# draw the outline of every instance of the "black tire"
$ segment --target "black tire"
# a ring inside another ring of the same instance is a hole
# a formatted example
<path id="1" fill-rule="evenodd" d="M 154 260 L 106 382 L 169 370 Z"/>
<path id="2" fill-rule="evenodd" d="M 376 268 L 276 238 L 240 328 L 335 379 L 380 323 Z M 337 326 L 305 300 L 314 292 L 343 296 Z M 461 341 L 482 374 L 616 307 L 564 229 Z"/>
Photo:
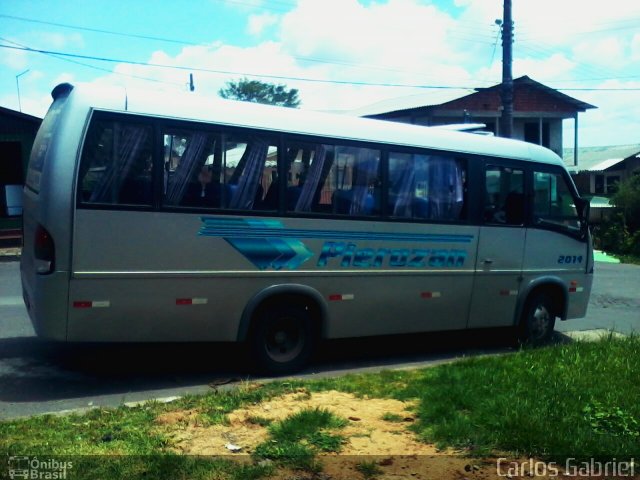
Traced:
<path id="1" fill-rule="evenodd" d="M 305 306 L 293 304 L 270 306 L 261 311 L 255 320 L 250 334 L 249 345 L 254 369 L 262 373 L 281 375 L 294 372 L 303 368 L 309 360 L 315 348 L 317 337 L 309 311 Z"/>
<path id="2" fill-rule="evenodd" d="M 535 346 L 542 345 L 548 342 L 552 335 L 554 330 L 556 317 L 555 313 L 554 304 L 550 296 L 544 292 L 535 292 L 529 298 L 526 303 L 523 311 L 519 328 L 519 341 L 523 344 Z"/>

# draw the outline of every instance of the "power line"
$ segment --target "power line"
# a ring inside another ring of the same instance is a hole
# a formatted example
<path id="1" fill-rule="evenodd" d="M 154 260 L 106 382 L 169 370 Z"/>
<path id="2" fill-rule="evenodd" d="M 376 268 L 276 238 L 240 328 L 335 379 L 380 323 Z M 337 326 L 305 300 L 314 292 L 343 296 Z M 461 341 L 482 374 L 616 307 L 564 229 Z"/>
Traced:
<path id="1" fill-rule="evenodd" d="M 596 91 L 615 92 L 636 91 L 640 91 L 640 87 L 637 88 L 633 87 L 624 88 L 612 87 L 593 87 L 591 88 L 587 87 L 583 88 L 577 87 L 566 88 L 560 87 L 556 87 L 557 90 L 570 91 Z"/>
<path id="2" fill-rule="evenodd" d="M 587 82 L 591 82 L 611 80 L 629 80 L 640 79 L 640 75 L 630 75 L 628 76 L 618 76 L 614 78 L 610 76 L 604 77 L 600 76 L 600 77 L 589 78 L 579 79 L 563 79 L 557 81 L 569 83 Z"/>
<path id="3" fill-rule="evenodd" d="M 205 43 L 197 43 L 191 42 L 181 39 L 142 35 L 111 30 L 92 28 L 69 24 L 46 21 L 37 19 L 0 14 L 0 18 L 4 18 L 31 23 L 55 26 L 74 30 L 111 35 L 178 44 L 185 46 L 206 46 Z M 340 65 L 358 68 L 366 68 L 387 71 L 397 71 L 392 69 L 383 67 L 355 62 L 316 58 L 291 55 L 291 57 L 299 61 L 304 61 L 332 65 Z M 483 34 L 463 32 L 458 35 L 450 33 L 449 37 L 454 39 L 479 45 L 484 44 L 491 44 L 485 40 L 492 38 Z M 240 4 L 240 2 L 225 0 L 218 0 L 224 3 Z M 257 8 L 264 8 L 261 6 L 241 3 L 245 5 Z"/>
<path id="4" fill-rule="evenodd" d="M 0 14 L 0 18 L 6 18 L 25 22 L 55 26 L 82 31 L 142 39 L 166 42 L 188 46 L 202 46 L 207 44 L 199 44 L 180 39 L 150 36 L 122 32 L 110 30 L 84 27 L 76 25 L 59 23 L 24 17 Z M 363 68 L 382 71 L 388 71 L 397 72 L 397 69 L 362 63 L 300 56 L 291 55 L 291 57 L 299 61 L 333 65 L 339 65 L 357 68 Z M 484 39 L 489 37 L 482 35 L 473 35 L 462 31 L 462 35 L 450 35 L 451 38 L 472 43 L 479 45 L 491 43 L 477 41 L 480 38 Z M 236 4 L 239 2 L 227 0 L 217 0 L 226 3 L 231 3 Z M 99 67 L 95 67 L 84 65 L 90 68 L 100 69 Z M 416 72 L 406 71 L 403 73 L 420 73 Z M 246 4 L 258 8 L 259 6 L 251 4 Z"/>
<path id="5" fill-rule="evenodd" d="M 7 45 L 0 45 L 0 48 L 4 48 L 65 57 L 76 58 L 106 62 L 111 63 L 119 63 L 158 68 L 164 68 L 185 71 L 196 71 L 207 73 L 264 78 L 279 80 L 285 80 L 317 83 L 346 85 L 365 86 L 415 88 L 426 89 L 461 90 L 468 90 L 476 87 L 460 86 L 427 85 L 413 84 L 384 83 L 332 80 L 304 77 L 299 77 L 265 74 L 259 74 L 243 72 L 222 70 L 183 66 L 160 64 L 122 59 L 117 59 L 52 51 L 32 48 Z"/>
<path id="6" fill-rule="evenodd" d="M 625 30 L 638 30 L 638 22 L 640 22 L 640 17 L 636 17 L 634 18 L 628 18 L 624 20 L 613 21 L 593 24 L 594 29 L 588 30 L 578 30 L 564 29 L 562 34 L 569 36 L 577 36 L 590 35 L 596 33 L 617 32 Z M 540 38 L 539 34 L 529 31 L 532 27 L 525 27 L 522 34 L 518 36 L 522 39 Z M 596 28 L 600 25 L 621 25 L 616 27 L 606 28 Z M 546 34 L 542 33 L 546 38 Z"/>
<path id="7" fill-rule="evenodd" d="M 157 68 L 163 68 L 184 71 L 197 71 L 205 73 L 263 78 L 275 80 L 283 80 L 315 83 L 345 85 L 384 87 L 407 88 L 444 90 L 475 90 L 476 86 L 427 85 L 419 84 L 382 83 L 358 81 L 332 80 L 315 78 L 265 74 L 259 74 L 244 72 L 210 69 L 199 67 L 170 65 L 128 60 L 67 53 L 25 47 L 0 44 L 0 48 L 4 48 L 58 56 L 62 57 L 75 58 L 113 63 L 118 63 Z M 640 91 L 640 88 L 595 88 L 555 87 L 559 90 L 572 91 Z"/>
<path id="8" fill-rule="evenodd" d="M 170 82 L 157 79 L 119 72 L 77 61 L 70 58 L 62 58 L 55 53 L 48 53 L 40 52 L 43 54 L 49 56 L 58 60 L 96 70 L 112 74 L 133 78 L 157 83 L 161 83 L 173 85 L 178 85 L 182 86 L 183 85 L 175 82 Z M 0 40 L 4 41 L 25 49 L 31 49 L 17 42 L 1 37 Z"/>
<path id="9" fill-rule="evenodd" d="M 92 60 L 111 63 L 121 63 L 156 68 L 165 68 L 174 70 L 189 71 L 227 75 L 266 78 L 273 80 L 283 80 L 340 85 L 348 85 L 376 87 L 415 88 L 431 90 L 474 90 L 477 86 L 428 85 L 396 83 L 383 83 L 342 80 L 329 80 L 321 78 L 297 77 L 282 75 L 261 74 L 196 67 L 186 67 L 178 65 L 170 65 L 111 58 L 52 51 L 33 48 L 0 44 L 0 48 L 5 48 L 70 58 L 80 58 L 86 60 Z M 557 90 L 574 91 L 640 91 L 640 88 L 610 88 L 606 87 L 596 88 L 556 87 Z"/>
<path id="10" fill-rule="evenodd" d="M 284 1 L 274 0 L 260 4 L 253 3 L 249 0 L 215 0 L 228 6 L 238 5 L 237 6 L 253 8 L 253 9 L 271 11 L 279 13 L 287 13 L 298 7 L 298 4 Z M 468 20 L 454 19 L 456 23 L 456 30 L 467 29 L 472 31 L 472 33 L 477 34 L 478 28 L 490 26 L 486 22 L 477 20 Z M 426 5 L 417 5 L 421 7 Z"/>
<path id="11" fill-rule="evenodd" d="M 0 45 L 0 48 L 5 48 L 32 52 L 50 56 L 56 59 L 105 72 L 153 82 L 182 86 L 182 83 L 169 82 L 137 75 L 122 73 L 70 59 L 77 58 L 114 63 L 119 63 L 158 68 L 198 71 L 208 73 L 230 75 L 237 75 L 253 77 L 331 84 L 342 84 L 368 86 L 431 89 L 449 89 L 472 90 L 476 87 L 459 86 L 427 85 L 346 81 L 332 80 L 262 74 L 254 74 L 250 73 L 208 69 L 197 67 L 185 67 L 119 59 L 73 54 L 32 48 L 10 40 L 0 37 L 1 40 L 17 46 Z M 603 87 L 595 88 L 555 87 L 559 90 L 572 91 L 638 91 L 640 88 L 612 88 Z M 331 62 L 319 59 L 309 58 L 304 58 L 305 61 L 342 64 L 350 66 L 361 66 L 365 68 L 374 68 L 396 72 L 398 70 L 362 64 L 355 64 L 347 62 Z M 565 80 L 570 83 L 581 81 L 613 79 L 629 79 L 636 78 L 640 76 L 629 76 L 616 78 L 610 75 L 609 77 L 580 80 Z M 546 49 L 538 47 L 538 51 L 542 54 Z M 0 17 L 8 17 L 5 15 L 0 15 Z M 481 83 L 493 83 L 487 81 Z M 496 43 L 494 47 L 494 57 Z M 529 48 L 524 50 L 534 50 Z"/>
<path id="12" fill-rule="evenodd" d="M 127 37 L 171 43 L 192 46 L 196 44 L 180 40 L 161 37 L 121 32 L 110 30 L 93 28 L 54 22 L 46 21 L 35 19 L 2 14 L 0 14 L 0 18 L 4 18 L 26 22 L 54 26 L 71 29 L 91 32 L 105 34 Z"/>
<path id="13" fill-rule="evenodd" d="M 587 77 L 601 77 L 605 74 L 605 79 L 622 79 L 628 77 L 620 77 L 613 73 L 612 69 L 604 70 L 601 68 L 589 63 L 579 62 L 573 62 L 575 66 L 571 68 L 574 69 L 577 74 L 581 74 Z M 521 42 L 519 45 L 520 50 L 525 53 L 529 53 L 534 58 L 542 60 L 546 60 L 551 56 L 563 53 L 550 47 L 546 47 L 539 44 L 533 44 L 530 42 Z M 573 81 L 584 81 L 581 79 L 571 80 Z"/>
<path id="14" fill-rule="evenodd" d="M 501 30 L 499 29 L 497 33 L 493 47 L 493 50 L 491 55 L 491 59 L 489 63 L 489 69 L 493 64 L 493 62 L 495 58 L 495 54 L 497 49 L 497 45 L 500 39 L 501 35 Z"/>

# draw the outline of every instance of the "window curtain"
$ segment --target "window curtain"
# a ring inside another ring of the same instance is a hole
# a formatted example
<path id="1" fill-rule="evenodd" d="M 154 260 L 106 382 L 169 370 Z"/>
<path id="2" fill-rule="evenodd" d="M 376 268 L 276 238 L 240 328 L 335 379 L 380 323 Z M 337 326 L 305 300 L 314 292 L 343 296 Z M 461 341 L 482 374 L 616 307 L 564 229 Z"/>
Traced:
<path id="1" fill-rule="evenodd" d="M 128 178 L 133 164 L 139 159 L 140 153 L 146 143 L 150 133 L 150 129 L 144 126 L 122 125 L 115 123 L 113 125 L 114 133 L 113 138 L 112 161 L 93 192 L 89 201 L 92 202 L 113 203 L 117 201 L 122 182 Z M 138 167 L 144 168 L 145 164 Z"/>
<path id="2" fill-rule="evenodd" d="M 411 161 L 407 162 L 404 167 L 393 210 L 393 216 L 411 218 L 413 213 L 416 190 L 416 177 L 418 174 L 420 182 L 426 181 L 428 207 L 423 214 L 418 212 L 419 217 L 435 220 L 455 220 L 459 218 L 463 203 L 463 171 L 456 159 L 443 157 L 425 157 L 419 156 L 417 161 L 426 161 L 426 170 L 421 170 L 417 173 L 416 157 L 412 157 Z"/>
<path id="3" fill-rule="evenodd" d="M 229 204 L 229 208 L 236 209 L 252 209 L 260 180 L 263 173 L 264 166 L 268 151 L 268 142 L 262 139 L 252 139 L 247 146 L 246 159 L 242 172 L 238 179 L 237 185 Z"/>
<path id="4" fill-rule="evenodd" d="M 415 194 L 415 161 L 412 155 L 411 159 L 405 163 L 401 179 L 399 183 L 400 185 L 394 206 L 392 216 L 412 218 L 412 205 Z"/>
<path id="5" fill-rule="evenodd" d="M 374 194 L 373 187 L 375 186 L 373 181 L 377 179 L 379 158 L 376 151 L 362 150 L 356 160 L 356 167 L 355 176 L 351 193 L 351 202 L 349 212 L 351 215 L 364 214 L 370 214 L 373 207 L 373 197 L 369 194 Z"/>
<path id="6" fill-rule="evenodd" d="M 207 150 L 207 146 L 212 145 L 209 135 L 202 133 L 195 133 L 189 140 L 186 148 L 184 151 L 179 164 L 171 178 L 167 189 L 166 202 L 169 205 L 179 205 L 182 200 L 185 191 L 190 180 L 195 177 L 196 173 Z"/>
<path id="7" fill-rule="evenodd" d="M 320 144 L 316 146 L 312 163 L 307 174 L 302 190 L 295 207 L 295 212 L 306 212 L 311 210 L 312 203 L 320 181 L 321 181 L 323 172 L 327 149 L 325 146 Z"/>
<path id="8" fill-rule="evenodd" d="M 428 180 L 430 207 L 430 218 L 434 220 L 455 220 L 459 218 L 463 203 L 464 196 L 463 189 L 463 172 L 461 167 L 455 159 L 449 158 L 432 157 L 428 163 Z"/>

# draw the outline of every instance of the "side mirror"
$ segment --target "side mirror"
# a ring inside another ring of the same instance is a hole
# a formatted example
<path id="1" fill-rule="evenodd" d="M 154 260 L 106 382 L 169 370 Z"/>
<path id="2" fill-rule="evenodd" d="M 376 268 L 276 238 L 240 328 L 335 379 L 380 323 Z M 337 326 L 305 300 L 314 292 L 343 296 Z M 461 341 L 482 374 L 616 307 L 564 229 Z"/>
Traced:
<path id="1" fill-rule="evenodd" d="M 590 206 L 590 201 L 582 198 L 576 199 L 576 204 L 577 212 L 579 216 L 580 220 L 580 230 L 581 238 L 586 238 L 588 234 L 589 228 Z"/>
<path id="2" fill-rule="evenodd" d="M 590 201 L 582 198 L 576 198 L 576 204 L 577 212 L 581 220 L 588 222 L 590 213 Z"/>

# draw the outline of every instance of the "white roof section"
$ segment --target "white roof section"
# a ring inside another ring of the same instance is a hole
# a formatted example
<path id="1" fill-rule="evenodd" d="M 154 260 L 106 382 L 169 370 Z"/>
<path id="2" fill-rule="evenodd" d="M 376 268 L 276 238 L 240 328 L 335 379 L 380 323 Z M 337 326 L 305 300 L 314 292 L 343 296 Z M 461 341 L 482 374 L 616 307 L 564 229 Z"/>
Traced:
<path id="1" fill-rule="evenodd" d="M 599 171 L 603 171 L 620 163 L 625 160 L 623 159 L 625 158 L 619 158 L 615 159 L 609 159 L 601 162 L 589 168 L 588 167 L 588 171 L 596 172 Z"/>
<path id="2" fill-rule="evenodd" d="M 600 171 L 604 169 L 599 166 L 607 162 L 614 162 L 608 168 L 615 165 L 617 161 L 623 160 L 632 157 L 638 157 L 640 154 L 640 144 L 633 144 L 629 145 L 600 146 L 594 147 L 580 147 L 578 150 L 578 166 L 573 166 L 574 158 L 574 149 L 570 148 L 564 149 L 564 160 L 568 170 L 573 172 L 588 171 Z"/>
<path id="3" fill-rule="evenodd" d="M 595 196 L 591 198 L 590 202 L 590 206 L 593 208 L 613 208 L 608 198 L 606 197 Z"/>
<path id="4" fill-rule="evenodd" d="M 475 90 L 463 91 L 457 89 L 453 90 L 435 90 L 419 94 L 387 99 L 349 111 L 343 113 L 355 116 L 368 116 L 381 114 L 437 105 L 451 101 L 475 92 Z"/>
<path id="5" fill-rule="evenodd" d="M 126 90 L 122 88 L 108 89 L 77 85 L 69 95 L 69 100 L 78 111 L 94 109 L 154 116 L 162 118 L 186 120 L 249 128 L 271 132 L 278 132 L 423 148 L 473 154 L 504 157 L 562 165 L 562 160 L 550 150 L 525 142 L 406 124 L 280 107 L 206 97 L 186 92 L 162 92 Z"/>

